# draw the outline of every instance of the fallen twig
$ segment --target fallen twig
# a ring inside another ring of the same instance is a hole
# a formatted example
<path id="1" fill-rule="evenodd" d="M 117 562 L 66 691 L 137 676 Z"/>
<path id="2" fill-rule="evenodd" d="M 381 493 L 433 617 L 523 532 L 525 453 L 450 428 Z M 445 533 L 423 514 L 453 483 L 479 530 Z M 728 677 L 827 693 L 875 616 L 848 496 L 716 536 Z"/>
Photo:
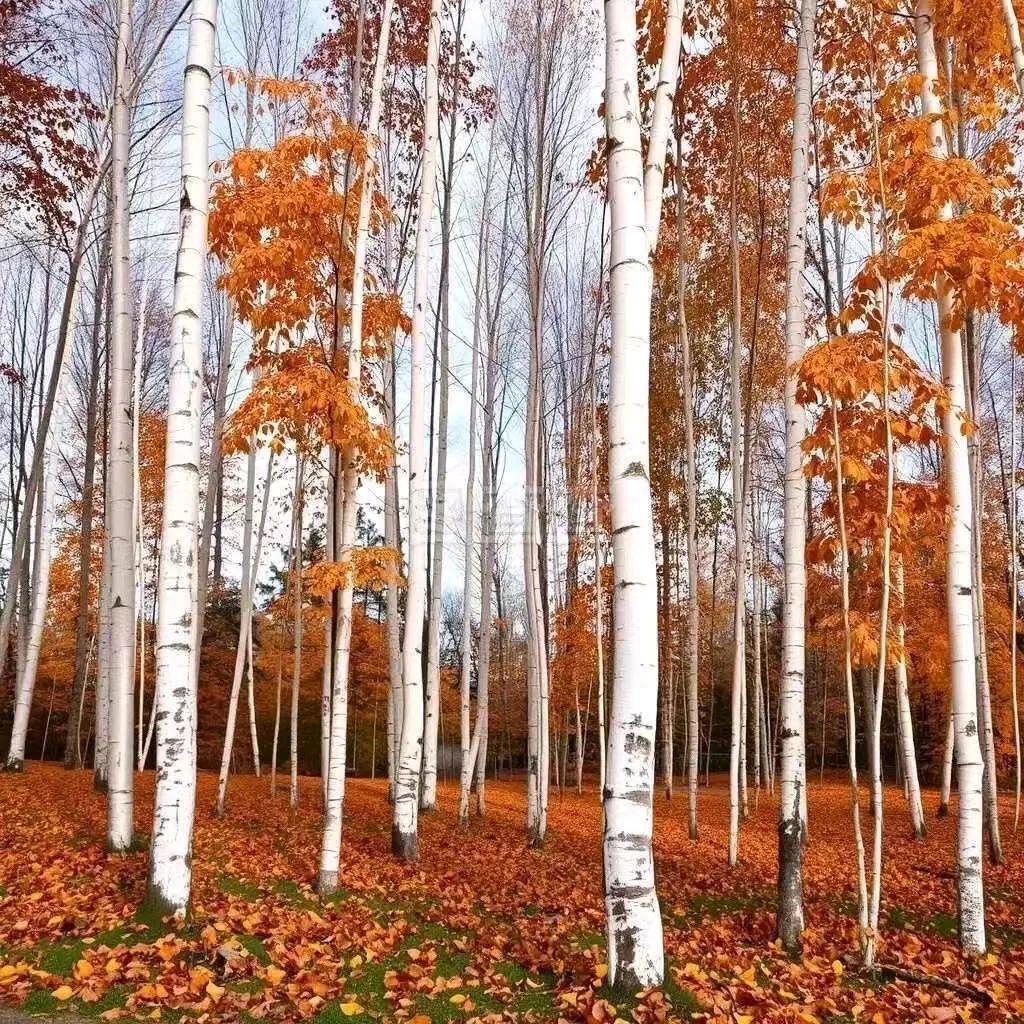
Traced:
<path id="1" fill-rule="evenodd" d="M 993 996 L 985 990 L 974 986 L 963 984 L 929 974 L 910 970 L 894 964 L 879 963 L 866 971 L 867 974 L 888 976 L 892 979 L 943 989 L 973 1000 L 987 1007 L 994 1002 Z"/>

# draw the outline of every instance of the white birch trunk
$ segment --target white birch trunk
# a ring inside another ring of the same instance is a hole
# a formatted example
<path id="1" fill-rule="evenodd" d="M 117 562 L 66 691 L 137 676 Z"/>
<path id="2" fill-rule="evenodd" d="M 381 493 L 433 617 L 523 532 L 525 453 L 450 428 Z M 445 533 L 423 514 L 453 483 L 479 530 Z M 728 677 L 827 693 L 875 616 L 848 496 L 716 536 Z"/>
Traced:
<path id="1" fill-rule="evenodd" d="M 345 781 L 348 680 L 351 640 L 354 573 L 349 571 L 338 598 L 338 613 L 332 669 L 330 752 L 328 763 L 324 829 L 321 846 L 317 886 L 321 895 L 327 895 L 337 889 L 339 876 Z M 367 132 L 367 148 L 362 170 L 362 182 L 353 256 L 353 274 L 350 309 L 350 334 L 347 377 L 350 401 L 357 406 L 361 400 L 362 347 L 362 327 L 366 255 L 377 164 L 375 152 L 380 115 L 382 87 L 391 27 L 392 0 L 385 0 L 375 62 Z M 335 550 L 335 558 L 342 562 L 351 559 L 356 537 L 359 480 L 356 462 L 358 452 L 353 445 L 345 445 L 336 463 L 343 473 L 343 505 L 341 512 L 340 550 Z"/>
<path id="2" fill-rule="evenodd" d="M 682 0 L 667 0 L 664 30 L 663 48 L 660 60 L 643 181 L 645 220 L 649 250 L 653 255 L 659 237 L 667 146 L 672 122 L 674 100 L 679 71 L 682 36 Z"/>
<path id="3" fill-rule="evenodd" d="M 1014 75 L 1017 87 L 1019 93 L 1024 97 L 1024 47 L 1022 43 L 1018 20 L 1014 6 L 1014 0 L 1000 0 L 1007 34 L 1007 38 L 1014 66 Z"/>
<path id="4" fill-rule="evenodd" d="M 477 403 L 483 304 L 482 283 L 487 248 L 488 198 L 494 148 L 493 141 L 489 150 L 478 239 L 478 253 L 475 290 L 474 325 L 472 339 L 470 394 L 470 420 L 468 450 L 469 467 L 467 477 L 465 507 L 462 648 L 462 662 L 460 676 L 460 745 L 461 757 L 458 814 L 460 824 L 467 825 L 469 817 L 470 789 L 473 777 L 475 758 L 479 751 L 479 730 L 475 745 L 471 733 L 472 617 L 471 613 L 474 567 L 476 449 L 477 427 Z M 483 640 L 483 612 L 481 608 L 481 644 Z"/>
<path id="5" fill-rule="evenodd" d="M 130 138 L 129 57 L 132 46 L 131 0 L 119 0 L 112 127 L 111 318 L 108 485 L 105 500 L 105 522 L 109 540 L 106 550 L 110 554 L 108 674 L 109 703 L 107 766 L 108 790 L 108 849 L 127 852 L 133 840 L 134 783 L 134 717 L 136 598 L 132 395 L 134 346 L 130 273 L 128 175 Z"/>
<path id="6" fill-rule="evenodd" d="M 145 767 L 146 738 L 145 698 L 146 660 L 146 567 L 145 556 L 144 511 L 141 492 L 140 467 L 141 377 L 147 316 L 146 312 L 149 290 L 149 265 L 144 263 L 138 303 L 139 315 L 135 330 L 132 407 L 133 513 L 135 536 L 135 567 L 138 631 L 138 688 L 136 769 L 141 772 Z"/>
<path id="7" fill-rule="evenodd" d="M 246 659 L 248 638 L 251 625 L 251 603 L 252 591 L 251 582 L 253 527 L 256 469 L 256 450 L 254 442 L 247 455 L 246 468 L 246 484 L 241 559 L 240 603 L 240 621 L 232 683 L 228 702 L 226 726 L 219 773 L 215 812 L 218 817 L 223 816 L 226 808 L 226 794 L 236 727 L 238 706 Z M 197 647 L 201 640 L 197 637 Z"/>
<path id="8" fill-rule="evenodd" d="M 805 645 L 805 483 L 801 445 L 806 433 L 805 412 L 796 399 L 797 371 L 805 349 L 804 275 L 808 197 L 808 163 L 811 109 L 811 63 L 814 50 L 816 5 L 814 0 L 801 0 L 798 44 L 788 220 L 786 288 L 786 376 L 785 387 L 786 463 L 784 489 L 784 580 L 781 677 L 779 699 L 780 764 L 779 859 L 776 930 L 783 948 L 793 955 L 800 950 L 803 927 L 803 845 L 806 798 L 806 756 L 804 731 Z"/>
<path id="9" fill-rule="evenodd" d="M 32 605 L 23 671 L 17 691 L 10 745 L 5 763 L 6 771 L 22 771 L 25 757 L 25 748 L 45 624 L 49 584 L 52 544 L 53 504 L 54 505 L 56 453 L 51 453 L 46 462 L 36 534 L 37 541 L 33 564 Z"/>
<path id="10" fill-rule="evenodd" d="M 424 118 L 414 268 L 414 301 L 411 340 L 408 476 L 409 482 L 408 575 L 403 646 L 402 718 L 393 812 L 392 848 L 395 855 L 404 860 L 418 859 L 418 791 L 421 777 L 423 732 L 422 630 L 418 626 L 423 620 L 425 599 L 426 509 L 426 472 L 424 442 L 425 325 L 428 301 L 430 228 L 433 215 L 439 97 L 438 69 L 441 0 L 431 0 L 428 30 Z"/>
<path id="11" fill-rule="evenodd" d="M 294 503 L 293 543 L 295 580 L 294 587 L 293 638 L 293 660 L 290 702 L 289 758 L 290 762 L 289 805 L 294 809 L 298 807 L 298 735 L 299 703 L 302 663 L 303 623 L 303 550 L 304 472 L 305 466 L 304 457 L 299 454 L 296 476 Z"/>
<path id="12" fill-rule="evenodd" d="M 688 825 L 690 841 L 697 841 L 697 798 L 699 767 L 699 717 L 698 696 L 699 674 L 699 580 L 697 526 L 697 472 L 694 427 L 692 357 L 686 315 L 686 291 L 688 270 L 685 252 L 686 226 L 684 197 L 680 186 L 677 192 L 677 233 L 679 241 L 678 276 L 679 336 L 682 362 L 681 388 L 686 439 L 685 460 L 687 517 L 686 544 L 688 583 L 687 596 L 688 616 L 686 646 L 687 753 Z M 682 160 L 681 145 L 677 144 L 677 159 Z"/>
<path id="13" fill-rule="evenodd" d="M 897 562 L 895 570 L 897 592 L 901 614 L 896 626 L 896 640 L 900 651 L 894 669 L 900 742 L 908 805 L 914 838 L 921 839 L 925 838 L 926 828 L 919 778 L 905 657 L 904 579 L 903 559 Z"/>
<path id="14" fill-rule="evenodd" d="M 974 643 L 972 620 L 971 539 L 974 526 L 966 438 L 961 430 L 965 399 L 961 334 L 951 329 L 952 297 L 948 281 L 937 280 L 942 372 L 950 402 L 943 414 L 943 444 L 950 511 L 947 528 L 947 595 L 951 685 L 959 795 L 957 860 L 960 943 L 965 953 L 984 953 L 986 945 L 982 867 L 984 822 L 982 785 L 983 767 L 978 732 L 978 716 L 974 672 Z M 941 120 L 942 108 L 936 85 L 938 78 L 931 0 L 917 0 L 914 19 L 922 112 L 930 121 L 928 128 L 930 154 L 937 160 L 948 156 Z M 948 220 L 952 212 L 944 207 L 939 219 Z"/>
<path id="15" fill-rule="evenodd" d="M 733 118 L 729 220 L 731 279 L 730 358 L 730 391 L 732 506 L 734 529 L 733 567 L 734 571 L 733 647 L 730 722 L 729 801 L 730 812 L 728 862 L 731 867 L 738 863 L 741 808 L 741 781 L 743 745 L 743 713 L 746 681 L 745 656 L 746 537 L 744 471 L 745 462 L 741 376 L 743 352 L 742 338 L 738 222 L 738 185 L 740 155 L 739 92 L 738 84 L 733 82 L 731 103 Z"/>
<path id="16" fill-rule="evenodd" d="M 657 578 L 649 472 L 648 427 L 648 390 L 652 280 L 650 239 L 645 224 L 645 193 L 643 189 L 635 5 L 629 0 L 606 0 L 606 121 L 611 232 L 610 301 L 612 327 L 608 465 L 613 537 L 615 650 L 604 809 L 604 883 L 608 925 L 609 982 L 624 991 L 660 984 L 664 976 L 663 932 L 652 857 L 654 761 L 658 679 Z"/>
<path id="17" fill-rule="evenodd" d="M 164 517 L 161 544 L 156 686 L 157 718 L 157 773 L 154 816 L 146 903 L 157 911 L 182 917 L 188 908 L 191 886 L 191 852 L 196 786 L 196 611 L 200 441 L 202 406 L 202 333 L 203 277 L 206 262 L 209 179 L 209 103 L 217 18 L 217 0 L 192 0 L 182 114 L 182 184 L 179 238 L 175 275 L 169 383 Z"/>

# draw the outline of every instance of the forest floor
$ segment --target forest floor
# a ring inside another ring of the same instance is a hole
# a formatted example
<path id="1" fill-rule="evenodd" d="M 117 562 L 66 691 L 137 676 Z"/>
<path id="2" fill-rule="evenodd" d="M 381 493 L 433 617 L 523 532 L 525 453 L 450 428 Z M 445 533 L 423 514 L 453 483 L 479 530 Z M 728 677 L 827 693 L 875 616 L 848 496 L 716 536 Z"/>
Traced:
<path id="1" fill-rule="evenodd" d="M 685 790 L 656 804 L 656 856 L 670 980 L 662 991 L 615 996 L 606 989 L 598 802 L 593 792 L 551 796 L 548 845 L 531 851 L 523 839 L 524 796 L 522 782 L 488 782 L 488 815 L 464 832 L 455 824 L 455 786 L 442 785 L 439 811 L 421 818 L 421 863 L 400 865 L 390 855 L 390 820 L 383 782 L 354 779 L 347 784 L 342 872 L 344 888 L 325 906 L 313 894 L 321 825 L 318 779 L 302 779 L 299 813 L 288 812 L 286 786 L 271 800 L 267 779 L 232 778 L 226 819 L 213 818 L 214 775 L 201 774 L 194 851 L 194 914 L 181 929 L 133 916 L 144 893 L 153 775 L 137 777 L 139 852 L 111 858 L 103 850 L 105 804 L 87 774 L 31 763 L 23 776 L 0 776 L 0 1003 L 0 1024 L 13 1024 L 35 1013 L 58 1021 L 151 1019 L 202 1022 L 315 1019 L 316 1024 L 366 1024 L 377 1019 L 432 1024 L 473 1021 L 578 1021 L 607 1024 L 616 1017 L 644 1024 L 671 1020 L 844 1022 L 1024 1020 L 1024 857 L 1008 805 L 1004 810 L 1005 867 L 985 867 L 991 952 L 971 963 L 957 953 L 953 867 L 955 821 L 935 819 L 936 794 L 926 794 L 929 836 L 922 844 L 911 840 L 901 791 L 888 790 L 880 961 L 963 989 L 861 974 L 856 959 L 855 868 L 847 788 L 838 777 L 809 786 L 805 957 L 791 962 L 773 942 L 777 804 L 764 792 L 742 831 L 740 867 L 726 866 L 728 807 L 724 778 L 700 791 L 700 840 L 695 846 L 687 839 Z"/>

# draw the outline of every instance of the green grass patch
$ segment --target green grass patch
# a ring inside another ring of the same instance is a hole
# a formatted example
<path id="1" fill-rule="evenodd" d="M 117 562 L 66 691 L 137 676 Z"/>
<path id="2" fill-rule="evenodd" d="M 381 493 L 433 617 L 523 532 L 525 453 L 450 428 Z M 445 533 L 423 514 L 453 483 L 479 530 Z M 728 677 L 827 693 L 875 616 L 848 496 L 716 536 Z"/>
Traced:
<path id="1" fill-rule="evenodd" d="M 265 983 L 262 979 L 256 978 L 245 978 L 231 981 L 226 986 L 230 991 L 253 994 L 261 993 L 266 987 Z"/>
<path id="2" fill-rule="evenodd" d="M 236 935 L 235 938 L 241 946 L 264 966 L 271 964 L 271 958 L 264 944 L 260 938 L 252 935 Z"/>
<path id="3" fill-rule="evenodd" d="M 222 892 L 242 898 L 249 901 L 255 901 L 261 899 L 262 893 L 256 886 L 246 883 L 232 875 L 222 874 L 217 878 L 217 887 Z"/>
<path id="4" fill-rule="evenodd" d="M 348 1017 L 340 1010 L 340 1001 L 334 1000 L 325 1004 L 313 1019 L 314 1024 L 357 1024 L 374 1019 L 365 1011 Z"/>
<path id="5" fill-rule="evenodd" d="M 538 989 L 526 989 L 515 994 L 509 1004 L 509 1010 L 516 1014 L 526 1014 L 539 1015 L 546 1018 L 558 1016 L 560 1011 L 555 1002 L 553 989 L 540 988 Z"/>
<path id="6" fill-rule="evenodd" d="M 724 916 L 753 908 L 761 904 L 761 898 L 752 896 L 731 895 L 721 896 L 697 896 L 691 900 L 685 916 L 700 919 L 717 919 Z"/>
<path id="7" fill-rule="evenodd" d="M 298 908 L 307 910 L 316 909 L 317 904 L 294 880 L 288 879 L 276 880 L 273 886 L 273 891 L 279 896 Z"/>
<path id="8" fill-rule="evenodd" d="M 81 958 L 86 946 L 83 940 L 77 939 L 48 946 L 41 950 L 42 954 L 38 964 L 40 968 L 52 974 L 62 976 L 70 975 L 76 963 Z"/>
<path id="9" fill-rule="evenodd" d="M 28 995 L 20 1007 L 22 1012 L 32 1015 L 50 1015 L 61 1012 L 64 1008 L 63 1004 L 54 998 L 50 990 L 46 989 L 34 989 Z"/>
<path id="10" fill-rule="evenodd" d="M 511 961 L 495 964 L 494 971 L 506 978 L 510 987 L 514 987 L 524 983 L 529 973 L 518 963 Z"/>
<path id="11" fill-rule="evenodd" d="M 689 1019 L 699 1013 L 708 1012 L 693 993 L 676 982 L 671 970 L 667 970 L 665 980 L 662 986 L 662 990 L 677 1015 L 684 1019 Z"/>
<path id="12" fill-rule="evenodd" d="M 501 1011 L 502 1006 L 498 1001 L 480 989 L 475 988 L 460 992 L 474 1003 L 473 1009 L 468 1011 L 461 1006 L 451 1002 L 452 996 L 460 994 L 459 990 L 446 991 L 432 997 L 420 994 L 414 1001 L 413 1015 L 427 1015 L 432 1024 L 451 1024 L 488 1013 Z"/>
<path id="13" fill-rule="evenodd" d="M 955 916 L 945 913 L 938 913 L 929 918 L 927 923 L 929 928 L 937 934 L 946 939 L 953 939 L 957 937 L 958 933 L 958 923 Z"/>
<path id="14" fill-rule="evenodd" d="M 124 1007 L 126 1003 L 131 990 L 128 986 L 115 985 L 106 990 L 97 1001 L 90 1003 L 76 1001 L 75 1006 L 76 1012 L 85 1017 L 97 1018 L 102 1014 L 112 1009 Z"/>
<path id="15" fill-rule="evenodd" d="M 606 946 L 606 934 L 585 929 L 570 933 L 567 937 L 569 942 L 581 949 L 589 949 L 595 946 L 603 950 Z"/>

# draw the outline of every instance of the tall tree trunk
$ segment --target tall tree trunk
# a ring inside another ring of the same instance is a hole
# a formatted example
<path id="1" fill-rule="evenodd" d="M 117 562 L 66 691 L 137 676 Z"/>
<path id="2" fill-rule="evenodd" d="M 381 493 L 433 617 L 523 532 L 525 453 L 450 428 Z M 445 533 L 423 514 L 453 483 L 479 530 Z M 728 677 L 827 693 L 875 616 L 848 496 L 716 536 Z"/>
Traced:
<path id="1" fill-rule="evenodd" d="M 402 639 L 398 580 L 389 578 L 386 593 L 389 690 L 387 725 L 389 799 L 393 800 L 398 756 L 398 742 L 401 732 L 402 686 Z M 397 457 L 391 456 L 389 462 L 385 483 L 385 544 L 392 549 L 400 552 L 400 519 Z M 385 375 L 385 400 L 389 425 L 393 436 L 397 437 L 396 380 L 396 360 L 393 337 Z"/>
<path id="2" fill-rule="evenodd" d="M 805 652 L 805 479 L 803 473 L 802 445 L 806 430 L 805 412 L 797 401 L 797 368 L 804 355 L 805 342 L 804 278 L 808 197 L 808 154 L 811 113 L 811 65 L 815 44 L 816 0 L 801 0 L 796 72 L 788 221 L 786 285 L 786 378 L 785 387 L 786 463 L 784 489 L 784 585 L 782 638 L 782 666 L 779 697 L 780 779 L 778 878 L 776 930 L 784 950 L 795 955 L 801 948 L 803 925 L 803 843 L 805 824 L 803 809 L 806 798 L 806 755 L 804 730 Z"/>
<path id="3" fill-rule="evenodd" d="M 851 793 L 851 809 L 857 869 L 858 913 L 859 942 L 863 953 L 868 942 L 869 912 L 865 852 L 861 824 L 859 790 L 857 767 L 857 742 L 856 709 L 853 678 L 852 640 L 849 587 L 850 574 L 848 537 L 846 528 L 841 439 L 834 395 L 830 401 L 833 448 L 836 474 L 835 489 L 840 546 L 840 589 L 844 644 L 844 670 L 846 705 L 848 771 Z"/>
<path id="4" fill-rule="evenodd" d="M 418 858 L 418 795 L 422 765 L 423 715 L 422 630 L 426 585 L 426 471 L 424 445 L 424 402 L 425 324 L 428 300 L 430 227 L 433 216 L 439 98 L 438 68 L 441 0 L 431 0 L 428 28 L 423 134 L 414 266 L 414 302 L 411 341 L 408 483 L 408 574 L 403 652 L 402 718 L 393 812 L 392 847 L 394 854 L 407 862 Z"/>
<path id="5" fill-rule="evenodd" d="M 486 266 L 488 238 L 488 201 L 493 165 L 494 148 L 493 139 L 488 152 L 483 193 L 483 203 L 478 234 L 478 252 L 474 298 L 475 302 L 472 341 L 470 395 L 470 420 L 468 450 L 469 465 L 466 485 L 464 543 L 463 616 L 461 639 L 462 649 L 462 662 L 460 674 L 460 749 L 461 755 L 458 815 L 460 824 L 467 825 L 469 816 L 470 790 L 474 774 L 475 760 L 479 753 L 479 729 L 475 741 L 471 733 L 472 619 L 472 599 L 474 567 L 476 454 L 477 438 L 477 400 L 480 374 L 479 369 L 483 321 L 483 279 Z M 483 611 L 481 607 L 480 645 L 483 645 Z M 480 692 L 478 671 L 478 702 Z"/>
<path id="6" fill-rule="evenodd" d="M 972 625 L 971 534 L 974 526 L 967 444 L 961 427 L 966 403 L 961 335 L 951 328 L 952 298 L 949 282 L 940 278 L 936 282 L 942 373 L 950 401 L 943 413 L 943 445 L 950 512 L 947 522 L 947 566 L 946 589 L 950 653 L 950 671 L 959 795 L 957 855 L 960 943 L 965 953 L 982 954 L 986 946 L 982 869 L 983 825 L 983 764 L 978 734 L 978 716 L 974 674 L 974 641 Z M 914 19 L 922 112 L 928 120 L 929 153 L 936 160 L 947 159 L 947 146 L 941 121 L 942 105 L 936 87 L 938 76 L 931 0 L 917 0 Z M 947 206 L 938 214 L 941 221 L 950 219 L 952 212 Z"/>
<path id="7" fill-rule="evenodd" d="M 298 740 L 299 706 L 302 663 L 303 625 L 303 526 L 304 504 L 304 477 L 305 461 L 303 455 L 299 453 L 297 460 L 293 519 L 294 582 L 293 589 L 294 599 L 293 622 L 293 658 L 290 703 L 289 755 L 290 769 L 289 804 L 294 809 L 298 807 Z"/>
<path id="8" fill-rule="evenodd" d="M 64 767 L 81 769 L 84 762 L 80 731 L 89 656 L 93 635 L 89 620 L 92 534 L 95 504 L 96 438 L 98 414 L 98 394 L 100 375 L 100 332 L 103 319 L 103 307 L 109 263 L 109 247 L 104 244 L 94 289 L 89 378 L 85 415 L 85 441 L 79 548 L 80 554 L 74 674 L 69 705 L 64 754 Z"/>
<path id="9" fill-rule="evenodd" d="M 233 751 L 239 699 L 245 664 L 248 638 L 252 619 L 252 551 L 257 449 L 254 443 L 247 454 L 244 517 L 242 540 L 240 596 L 240 620 L 231 690 L 228 699 L 227 718 L 219 773 L 215 812 L 218 817 L 225 813 L 227 785 Z M 266 505 L 268 494 L 263 498 Z"/>
<path id="10" fill-rule="evenodd" d="M 697 522 L 697 474 L 693 400 L 694 385 L 691 349 L 686 314 L 686 293 L 688 270 L 685 247 L 687 235 L 684 197 L 681 181 L 677 189 L 678 284 L 679 340 L 682 362 L 682 379 L 680 383 L 686 439 L 685 446 L 685 481 L 687 510 L 686 539 L 688 585 L 687 597 L 686 680 L 687 706 L 687 774 L 689 839 L 697 841 L 697 797 L 700 741 L 698 691 L 699 677 L 699 584 Z M 682 141 L 677 138 L 677 166 L 682 166 Z"/>
<path id="11" fill-rule="evenodd" d="M 209 180 L 209 119 L 210 87 L 215 48 L 217 0 L 192 0 L 182 113 L 182 188 L 178 251 L 175 271 L 168 406 L 165 500 L 160 559 L 156 689 L 157 715 L 157 777 L 146 905 L 159 912 L 183 916 L 188 908 L 191 886 L 191 849 L 196 787 L 196 660 L 198 655 L 195 625 L 197 584 L 196 570 L 199 517 L 199 467 L 201 447 L 203 279 L 206 259 Z"/>
<path id="12" fill-rule="evenodd" d="M 734 41 L 730 45 L 734 67 L 731 101 L 733 124 L 731 157 L 729 219 L 731 279 L 730 358 L 732 508 L 734 529 L 734 550 L 733 554 L 734 588 L 729 780 L 729 839 L 728 862 L 731 867 L 738 863 L 741 808 L 741 772 L 743 729 L 743 706 L 746 681 L 745 660 L 746 530 L 745 522 L 743 409 L 741 388 L 742 350 L 741 298 L 738 209 L 740 125 L 738 72 Z M 730 33 L 734 40 L 736 29 L 732 26 Z M 730 21 L 735 20 L 730 4 Z"/>
<path id="13" fill-rule="evenodd" d="M 50 574 L 53 511 L 57 452 L 51 452 L 46 465 L 39 508 L 36 515 L 35 548 L 32 570 L 32 602 L 23 673 L 18 688 L 10 743 L 4 768 L 9 771 L 22 771 L 25 757 L 25 748 L 45 624 Z M 63 395 L 58 398 L 62 405 L 66 400 Z"/>
<path id="14" fill-rule="evenodd" d="M 118 0 L 112 128 L 111 320 L 108 487 L 105 497 L 105 521 L 109 539 L 106 551 L 110 554 L 109 645 L 109 715 L 107 761 L 108 805 L 107 846 L 113 851 L 128 851 L 133 839 L 134 783 L 134 716 L 136 599 L 132 395 L 134 346 L 130 271 L 128 173 L 130 140 L 129 57 L 132 46 L 131 0 Z"/>
<path id="15" fill-rule="evenodd" d="M 657 581 L 649 466 L 648 389 L 652 283 L 651 258 L 660 220 L 661 188 L 652 171 L 650 194 L 644 189 L 634 4 L 628 0 L 606 0 L 606 130 L 611 231 L 610 298 L 612 332 L 608 438 L 608 467 L 613 541 L 615 650 L 604 810 L 604 891 L 608 922 L 609 981 L 624 991 L 662 983 L 664 975 L 663 933 L 652 857 L 654 762 L 658 676 Z M 681 8 L 677 0 L 670 0 L 653 125 L 670 116 L 677 75 Z M 652 130 L 652 143 L 647 150 L 648 169 L 663 166 L 667 133 Z"/>
<path id="16" fill-rule="evenodd" d="M 896 625 L 896 641 L 899 648 L 894 668 L 897 703 L 898 732 L 907 791 L 908 806 L 914 838 L 923 840 L 926 830 L 916 755 L 916 750 L 907 676 L 905 651 L 904 572 L 902 559 L 895 568 L 897 594 L 901 611 L 900 617 Z"/>

